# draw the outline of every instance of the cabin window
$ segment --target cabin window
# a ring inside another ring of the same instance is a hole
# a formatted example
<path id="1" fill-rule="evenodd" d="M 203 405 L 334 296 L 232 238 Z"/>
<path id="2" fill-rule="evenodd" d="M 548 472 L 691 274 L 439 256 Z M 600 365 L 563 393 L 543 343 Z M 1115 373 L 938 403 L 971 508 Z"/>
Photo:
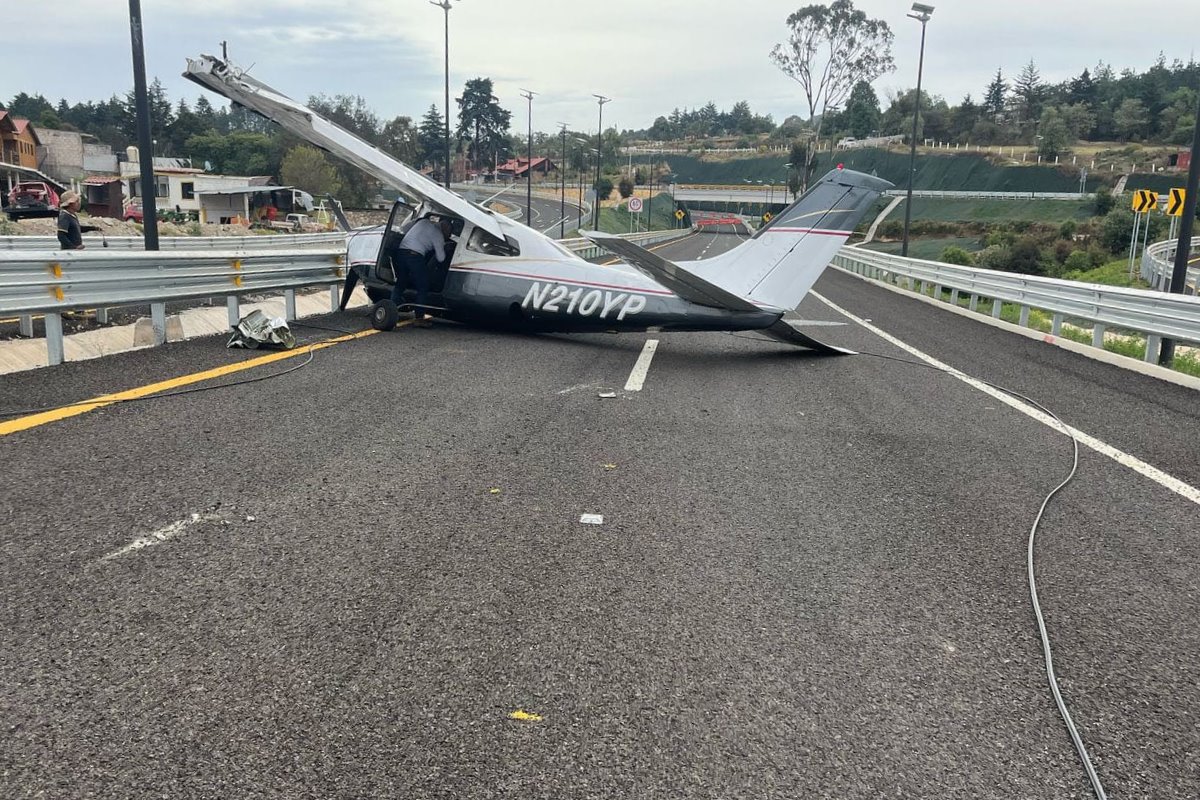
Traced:
<path id="1" fill-rule="evenodd" d="M 194 182 L 181 182 L 181 198 L 187 200 L 191 200 L 195 198 L 194 186 Z"/>
<path id="2" fill-rule="evenodd" d="M 509 236 L 503 241 L 477 226 L 472 232 L 467 243 L 467 250 L 495 256 L 512 257 L 518 256 L 520 252 L 518 243 Z"/>

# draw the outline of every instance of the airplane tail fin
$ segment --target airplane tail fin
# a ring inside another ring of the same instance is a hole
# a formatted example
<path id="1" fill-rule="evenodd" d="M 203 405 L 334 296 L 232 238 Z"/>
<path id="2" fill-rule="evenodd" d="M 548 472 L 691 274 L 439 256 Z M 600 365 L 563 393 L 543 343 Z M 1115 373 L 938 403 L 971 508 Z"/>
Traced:
<path id="1" fill-rule="evenodd" d="M 760 304 L 794 310 L 882 192 L 894 187 L 891 183 L 876 177 L 845 169 L 834 169 L 743 244 L 717 257 L 701 261 L 681 262 L 679 266 L 732 293 Z"/>

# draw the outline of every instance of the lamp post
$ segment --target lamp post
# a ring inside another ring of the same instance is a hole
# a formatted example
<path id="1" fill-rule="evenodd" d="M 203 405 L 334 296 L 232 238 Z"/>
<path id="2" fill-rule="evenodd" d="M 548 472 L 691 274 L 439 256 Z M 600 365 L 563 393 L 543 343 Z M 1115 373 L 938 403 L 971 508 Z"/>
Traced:
<path id="1" fill-rule="evenodd" d="M 913 183 L 915 171 L 916 142 L 921 96 L 921 88 L 926 25 L 935 9 L 931 6 L 915 3 L 912 6 L 912 13 L 906 15 L 921 22 L 922 28 L 917 87 L 915 102 L 910 154 L 910 164 L 907 187 L 905 221 L 901 257 L 907 257 L 909 248 L 909 233 L 911 221 Z"/>
<path id="2" fill-rule="evenodd" d="M 592 95 L 597 98 L 599 106 L 597 154 L 595 189 L 595 200 L 593 212 L 593 230 L 598 229 L 600 202 L 598 191 L 600 180 L 602 157 L 602 139 L 603 133 L 602 120 L 603 106 L 612 99 L 598 94 Z"/>
<path id="3" fill-rule="evenodd" d="M 445 166 L 444 185 L 449 190 L 451 183 L 451 150 L 449 124 L 450 111 L 449 102 L 449 57 L 448 16 L 452 0 L 428 0 L 431 4 L 444 10 L 445 20 L 445 156 Z"/>
<path id="4" fill-rule="evenodd" d="M 532 99 L 537 93 L 527 90 L 522 90 L 521 94 L 528 102 L 528 119 L 527 154 L 527 190 L 526 213 L 526 224 L 532 226 L 531 201 L 532 159 Z"/>
<path id="5" fill-rule="evenodd" d="M 566 123 L 559 122 L 561 139 L 561 162 L 559 166 L 560 178 L 560 239 L 565 238 L 565 221 L 566 217 L 565 212 L 565 173 L 567 161 L 566 140 L 567 127 Z"/>
<path id="6" fill-rule="evenodd" d="M 134 74 L 137 137 L 139 149 L 139 171 L 141 187 L 143 219 L 144 249 L 148 251 L 159 250 L 155 181 L 153 167 L 153 143 L 150 125 L 149 105 L 145 71 L 143 31 L 140 0 L 129 0 L 129 9 L 133 68 Z M 147 151 L 151 152 L 150 160 L 144 157 Z"/>

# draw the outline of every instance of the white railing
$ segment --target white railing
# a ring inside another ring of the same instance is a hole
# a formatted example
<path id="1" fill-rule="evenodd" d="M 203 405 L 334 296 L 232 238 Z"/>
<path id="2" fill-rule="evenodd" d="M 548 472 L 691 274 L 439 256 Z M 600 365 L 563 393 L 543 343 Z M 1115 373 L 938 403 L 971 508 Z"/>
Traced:
<path id="1" fill-rule="evenodd" d="M 1143 254 L 1140 276 L 1154 288 L 1163 291 L 1168 290 L 1173 276 L 1177 244 L 1177 240 L 1170 240 L 1151 244 Z M 1191 240 L 1191 255 L 1196 266 L 1189 266 L 1186 273 L 1184 293 L 1200 294 L 1200 241 L 1200 237 L 1196 237 Z"/>
<path id="2" fill-rule="evenodd" d="M 1161 339 L 1166 337 L 1191 343 L 1200 343 L 1200 298 L 1145 290 L 1114 287 L 989 270 L 900 257 L 847 246 L 832 260 L 835 266 L 868 278 L 902 286 L 941 300 L 948 290 L 950 303 L 957 305 L 961 296 L 968 296 L 970 310 L 975 312 L 981 299 L 992 299 L 992 316 L 999 319 L 1004 302 L 1018 306 L 1021 326 L 1028 327 L 1031 309 L 1044 310 L 1052 315 L 1051 334 L 1060 337 L 1065 320 L 1082 321 L 1092 327 L 1092 346 L 1103 347 L 1106 328 L 1112 328 L 1144 334 L 1146 338 L 1145 361 L 1157 361 Z"/>
<path id="3" fill-rule="evenodd" d="M 239 251 L 276 249 L 298 247 L 336 247 L 344 242 L 346 234 L 339 231 L 299 234 L 276 233 L 257 235 L 199 237 L 185 236 L 159 237 L 159 251 L 184 250 L 188 251 L 205 250 Z M 84 242 L 88 250 L 115 250 L 124 251 L 144 249 L 144 239 L 139 236 L 106 237 L 90 232 L 84 235 Z M 16 250 L 47 251 L 60 249 L 57 237 L 41 236 L 2 236 L 0 240 L 0 252 Z"/>
<path id="4" fill-rule="evenodd" d="M 984 191 L 969 190 L 955 191 L 931 190 L 914 190 L 912 194 L 916 197 L 955 199 L 1000 199 L 1004 200 L 1031 199 L 1066 200 L 1077 201 L 1089 199 L 1092 194 L 1075 192 L 1038 192 L 1034 191 L 1018 192 Z M 907 196 L 907 189 L 893 189 L 884 193 L 889 196 Z"/>

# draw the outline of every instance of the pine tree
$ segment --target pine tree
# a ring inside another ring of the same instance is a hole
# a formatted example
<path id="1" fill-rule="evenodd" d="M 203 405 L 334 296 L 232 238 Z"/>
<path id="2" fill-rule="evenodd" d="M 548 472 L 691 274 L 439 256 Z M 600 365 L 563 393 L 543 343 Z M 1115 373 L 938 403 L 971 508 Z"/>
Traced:
<path id="1" fill-rule="evenodd" d="M 1039 117 L 1045 89 L 1035 64 L 1032 59 L 1022 70 L 1014 84 L 1013 91 L 1018 104 L 1019 118 L 1021 122 L 1031 121 Z"/>
<path id="2" fill-rule="evenodd" d="M 1003 114 L 1008 87 L 1002 76 L 1002 70 L 998 68 L 996 75 L 985 91 L 983 109 L 993 121 L 998 121 Z"/>
<path id="3" fill-rule="evenodd" d="M 443 165 L 446 149 L 444 121 L 436 104 L 431 104 L 430 108 L 423 117 L 418 128 L 418 136 L 422 151 L 427 165 Z"/>

